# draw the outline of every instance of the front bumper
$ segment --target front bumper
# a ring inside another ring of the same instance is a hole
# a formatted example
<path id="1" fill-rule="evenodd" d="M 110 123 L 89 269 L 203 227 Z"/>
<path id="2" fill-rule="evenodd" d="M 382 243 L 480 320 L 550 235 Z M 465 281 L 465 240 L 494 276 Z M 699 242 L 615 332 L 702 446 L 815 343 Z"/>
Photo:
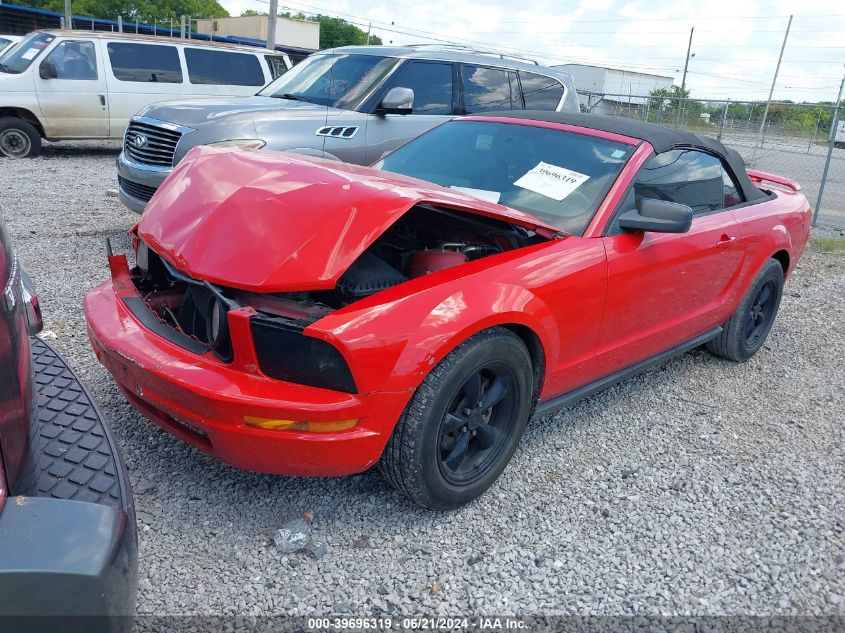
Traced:
<path id="1" fill-rule="evenodd" d="M 32 455 L 20 495 L 7 499 L 0 513 L 0 616 L 77 615 L 101 616 L 85 625 L 87 630 L 121 630 L 132 623 L 126 617 L 134 612 L 137 587 L 137 547 L 134 505 L 125 466 L 108 426 L 89 394 L 59 356 L 43 340 L 31 339 L 38 407 L 33 429 Z M 48 629 L 56 623 L 42 622 Z"/>
<path id="2" fill-rule="evenodd" d="M 158 167 L 138 164 L 128 160 L 122 151 L 116 160 L 118 176 L 118 195 L 121 202 L 128 208 L 137 213 L 142 213 L 151 196 L 172 171 L 172 168 Z"/>
<path id="3" fill-rule="evenodd" d="M 144 327 L 127 306 L 123 298 L 137 297 L 122 255 L 112 260 L 113 279 L 87 293 L 84 302 L 89 337 L 98 360 L 108 369 L 132 405 L 152 421 L 192 445 L 239 469 L 276 474 L 304 476 L 341 476 L 364 471 L 376 463 L 410 395 L 406 392 L 375 392 L 367 394 L 352 394 L 280 381 L 261 374 L 253 358 L 236 356 L 232 363 L 224 363 L 212 353 L 200 354 L 191 352 Z M 354 419 L 360 420 L 356 427 L 340 432 L 307 432 L 261 429 L 245 425 L 244 416 L 303 421 L 326 422 Z M 230 329 L 250 338 L 248 325 L 235 322 L 236 317 L 230 312 Z"/>

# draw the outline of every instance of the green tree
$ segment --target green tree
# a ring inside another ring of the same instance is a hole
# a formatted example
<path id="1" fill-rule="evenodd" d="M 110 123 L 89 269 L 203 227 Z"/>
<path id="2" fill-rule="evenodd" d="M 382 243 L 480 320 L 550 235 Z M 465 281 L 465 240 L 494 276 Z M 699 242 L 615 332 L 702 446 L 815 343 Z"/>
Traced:
<path id="1" fill-rule="evenodd" d="M 349 45 L 364 45 L 368 43 L 368 39 L 367 32 L 339 18 L 335 18 L 319 15 L 312 20 L 320 22 L 320 48 L 330 48 Z M 374 45 L 382 45 L 382 40 L 373 34 L 369 35 L 369 44 Z"/>
<path id="2" fill-rule="evenodd" d="M 674 85 L 669 88 L 658 88 L 653 90 L 649 93 L 650 99 L 648 106 L 649 116 L 649 121 L 661 123 L 665 123 L 678 117 L 679 106 L 685 117 L 692 104 L 697 102 L 684 101 L 683 99 L 688 99 L 690 95 L 690 91 L 679 86 Z M 703 109 L 703 105 L 699 103 L 695 108 L 694 116 L 698 116 L 698 113 Z"/>
<path id="3" fill-rule="evenodd" d="M 149 22 L 171 20 L 178 21 L 182 15 L 193 17 L 228 17 L 229 13 L 215 0 L 73 0 L 72 7 L 73 14 L 90 17 L 112 19 L 122 16 L 125 21 Z M 15 4 L 64 13 L 64 0 L 16 0 Z"/>
<path id="4" fill-rule="evenodd" d="M 654 97 L 675 98 L 689 98 L 691 93 L 689 89 L 683 89 L 679 86 L 674 85 L 669 88 L 659 88 L 652 90 L 649 94 Z"/>

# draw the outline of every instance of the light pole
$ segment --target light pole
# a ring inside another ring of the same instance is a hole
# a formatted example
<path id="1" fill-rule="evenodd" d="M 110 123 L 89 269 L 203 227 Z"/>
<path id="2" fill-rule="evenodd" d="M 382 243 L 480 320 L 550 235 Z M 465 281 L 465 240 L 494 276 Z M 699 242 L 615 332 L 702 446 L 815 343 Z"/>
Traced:
<path id="1" fill-rule="evenodd" d="M 276 44 L 276 29 L 278 17 L 278 0 L 270 0 L 268 19 L 267 43 L 266 45 L 268 49 L 275 50 Z"/>
<path id="2" fill-rule="evenodd" d="M 762 146 L 765 136 L 765 128 L 768 114 L 770 107 L 784 52 L 787 42 L 793 19 L 793 15 L 790 15 L 780 52 L 769 94 L 761 122 L 757 138 L 751 158 L 750 165 L 754 167 L 758 148 Z"/>
<path id="3" fill-rule="evenodd" d="M 682 79 L 681 92 L 681 96 L 684 96 L 685 85 L 688 68 L 690 57 L 692 38 L 693 40 L 694 27 L 691 27 L 689 40 L 688 47 L 684 69 Z"/>
<path id="4" fill-rule="evenodd" d="M 845 88 L 845 75 L 843 75 L 835 105 L 828 146 L 828 150 L 814 212 L 812 223 L 815 227 L 820 210 L 826 181 L 832 156 L 832 153 L 835 141 L 835 136 L 838 128 L 840 108 L 843 94 L 843 88 Z"/>

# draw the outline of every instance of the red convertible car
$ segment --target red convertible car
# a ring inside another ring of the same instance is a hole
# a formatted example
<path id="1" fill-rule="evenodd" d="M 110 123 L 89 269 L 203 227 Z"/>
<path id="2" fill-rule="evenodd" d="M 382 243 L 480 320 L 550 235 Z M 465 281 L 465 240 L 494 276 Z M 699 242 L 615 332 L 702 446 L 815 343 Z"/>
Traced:
<path id="1" fill-rule="evenodd" d="M 412 141 L 370 168 L 281 153 L 195 148 L 156 193 L 133 232 L 136 265 L 130 268 L 126 255 L 109 255 L 112 279 L 87 294 L 85 308 L 93 348 L 134 407 L 178 437 L 238 468 L 277 474 L 331 476 L 360 472 L 377 464 L 388 481 L 415 501 L 433 508 L 454 508 L 480 495 L 505 470 L 527 422 L 682 351 L 704 344 L 717 355 L 742 362 L 760 350 L 775 320 L 785 280 L 796 265 L 808 238 L 811 211 L 796 182 L 746 169 L 740 156 L 713 140 L 648 124 L 591 115 L 525 112 L 453 120 Z"/>

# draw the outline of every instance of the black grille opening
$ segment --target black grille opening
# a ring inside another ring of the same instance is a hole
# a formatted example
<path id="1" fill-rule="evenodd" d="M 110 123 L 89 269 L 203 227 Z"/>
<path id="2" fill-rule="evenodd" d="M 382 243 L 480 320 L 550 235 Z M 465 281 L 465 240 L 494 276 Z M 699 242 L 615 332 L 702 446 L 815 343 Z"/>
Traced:
<path id="1" fill-rule="evenodd" d="M 119 186 L 125 194 L 144 202 L 148 202 L 157 190 L 158 188 L 142 185 L 118 176 Z"/>

